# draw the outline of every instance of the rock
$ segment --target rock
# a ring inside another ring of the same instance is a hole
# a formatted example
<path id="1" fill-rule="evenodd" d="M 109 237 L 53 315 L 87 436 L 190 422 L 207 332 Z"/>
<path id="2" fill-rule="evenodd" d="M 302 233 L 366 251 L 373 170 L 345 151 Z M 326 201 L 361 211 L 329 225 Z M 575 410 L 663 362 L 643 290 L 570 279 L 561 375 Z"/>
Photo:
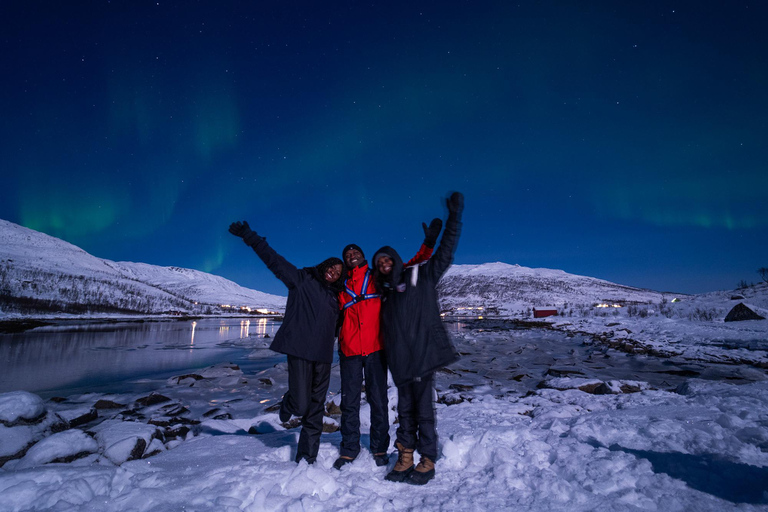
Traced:
<path id="1" fill-rule="evenodd" d="M 326 408 L 326 413 L 331 416 L 336 416 L 341 415 L 341 409 L 339 405 L 333 401 L 329 401 L 326 405 L 325 410 Z"/>
<path id="2" fill-rule="evenodd" d="M 94 427 L 96 440 L 103 451 L 104 456 L 115 464 L 119 465 L 127 461 L 140 458 L 153 439 L 158 438 L 162 435 L 155 426 L 137 422 L 113 420 L 108 420 Z"/>
<path id="3" fill-rule="evenodd" d="M 140 398 L 136 400 L 136 403 L 143 406 L 149 406 L 170 401 L 171 399 L 165 396 L 154 392 L 149 395 L 145 397 Z"/>
<path id="4" fill-rule="evenodd" d="M 322 431 L 325 433 L 330 433 L 337 432 L 340 428 L 339 422 L 336 422 L 329 418 L 324 418 L 323 427 Z"/>
<path id="5" fill-rule="evenodd" d="M 169 427 L 172 423 L 172 418 L 166 417 L 152 417 L 148 422 L 148 424 L 154 425 L 160 427 Z"/>
<path id="6" fill-rule="evenodd" d="M 474 389 L 474 385 L 458 384 L 452 384 L 448 387 L 457 391 L 470 391 Z"/>
<path id="7" fill-rule="evenodd" d="M 620 388 L 621 392 L 624 393 L 636 393 L 642 391 L 641 387 L 636 385 L 624 384 L 622 384 Z"/>
<path id="8" fill-rule="evenodd" d="M 259 435 L 271 433 L 276 431 L 275 427 L 270 423 L 265 421 L 261 421 L 255 425 L 251 426 L 248 431 L 249 434 L 255 435 Z"/>
<path id="9" fill-rule="evenodd" d="M 167 450 L 165 446 L 159 439 L 153 439 L 150 444 L 145 450 L 143 458 L 145 458 L 156 455 Z"/>
<path id="10" fill-rule="evenodd" d="M 8 461 L 22 458 L 35 441 L 35 433 L 32 428 L 25 426 L 18 426 L 14 428 L 10 428 L 0 425 L 0 439 L 2 439 L 2 443 L 0 443 L 0 468 Z"/>
<path id="11" fill-rule="evenodd" d="M 161 427 L 167 427 L 175 425 L 195 425 L 200 424 L 200 421 L 192 419 L 181 417 L 173 417 L 162 416 L 158 417 L 154 417 L 149 420 L 148 423 L 149 424 Z"/>
<path id="12" fill-rule="evenodd" d="M 267 386 L 273 386 L 274 384 L 273 380 L 270 378 L 261 378 L 260 377 L 259 382 Z"/>
<path id="13" fill-rule="evenodd" d="M 171 416 L 179 416 L 188 413 L 189 409 L 181 404 L 177 403 L 173 403 L 175 404 L 170 404 L 161 408 L 160 410 L 164 415 Z"/>
<path id="14" fill-rule="evenodd" d="M 201 373 L 202 377 L 206 379 L 213 379 L 236 376 L 241 376 L 242 372 L 238 365 L 231 363 L 222 363 L 204 369 Z"/>
<path id="15" fill-rule="evenodd" d="M 281 403 L 279 402 L 275 404 L 269 406 L 264 409 L 264 412 L 275 412 L 279 410 L 281 405 Z"/>
<path id="16" fill-rule="evenodd" d="M 194 385 L 195 382 L 204 379 L 204 377 L 200 375 L 196 374 L 186 374 L 184 375 L 170 378 L 168 382 L 171 384 L 185 385 L 190 386 Z"/>
<path id="17" fill-rule="evenodd" d="M 190 428 L 184 425 L 178 425 L 172 428 L 166 428 L 165 432 L 165 436 L 166 440 L 177 438 L 185 438 L 188 433 L 190 432 Z"/>
<path id="18" fill-rule="evenodd" d="M 584 385 L 576 388 L 584 392 L 596 395 L 601 395 L 612 394 L 613 392 L 609 386 L 605 382 L 600 382 L 600 383 Z"/>
<path id="19" fill-rule="evenodd" d="M 0 425 L 11 427 L 18 425 L 32 425 L 40 423 L 45 417 L 47 412 L 42 399 L 37 395 L 23 391 L 12 392 L 0 394 Z"/>
<path id="20" fill-rule="evenodd" d="M 756 313 L 751 309 L 742 303 L 740 303 L 735 306 L 731 310 L 726 316 L 724 320 L 726 322 L 736 321 L 757 320 L 761 320 L 765 319 L 765 318 Z"/>
<path id="21" fill-rule="evenodd" d="M 69 462 L 97 452 L 99 445 L 95 440 L 80 430 L 70 429 L 47 437 L 40 441 L 29 449 L 26 454 L 13 469 L 24 469 L 49 463 L 62 462 Z"/>
<path id="22" fill-rule="evenodd" d="M 68 422 L 61 418 L 58 414 L 49 412 L 48 417 L 50 419 L 51 423 L 49 427 L 52 433 L 57 433 L 65 431 L 70 428 Z"/>
<path id="23" fill-rule="evenodd" d="M 296 417 L 292 418 L 288 422 L 282 423 L 282 426 L 287 430 L 299 427 L 301 426 L 301 419 Z"/>
<path id="24" fill-rule="evenodd" d="M 545 375 L 549 375 L 555 377 L 566 377 L 569 375 L 583 375 L 583 372 L 576 370 L 561 369 L 549 368 Z"/>
<path id="25" fill-rule="evenodd" d="M 466 401 L 466 399 L 457 393 L 445 393 L 445 394 L 438 396 L 437 402 L 449 406 L 458 404 Z"/>
<path id="26" fill-rule="evenodd" d="M 95 408 L 91 407 L 89 408 L 83 408 L 60 411 L 58 414 L 69 426 L 71 428 L 86 424 L 97 419 L 98 418 L 98 414 Z"/>
<path id="27" fill-rule="evenodd" d="M 94 404 L 94 408 L 98 410 L 117 409 L 125 407 L 124 405 L 108 400 L 100 399 Z"/>

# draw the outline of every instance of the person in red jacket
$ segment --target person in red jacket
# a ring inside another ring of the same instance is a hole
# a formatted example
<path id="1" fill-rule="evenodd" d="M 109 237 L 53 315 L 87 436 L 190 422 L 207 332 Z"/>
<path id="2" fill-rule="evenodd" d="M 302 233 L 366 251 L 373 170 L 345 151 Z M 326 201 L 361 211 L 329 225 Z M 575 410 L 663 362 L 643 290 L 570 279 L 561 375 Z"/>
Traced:
<path id="1" fill-rule="evenodd" d="M 339 458 L 334 462 L 334 468 L 339 469 L 356 458 L 360 451 L 360 405 L 364 374 L 366 395 L 370 410 L 370 448 L 377 466 L 385 466 L 389 460 L 387 451 L 390 443 L 388 416 L 387 377 L 387 366 L 380 333 L 380 319 L 381 299 L 362 249 L 355 244 L 349 244 L 341 252 L 348 271 L 344 283 L 344 289 L 339 295 L 339 304 L 342 314 L 341 327 L 339 333 L 339 355 L 342 392 L 341 405 L 341 427 L 342 439 Z M 425 240 L 417 254 L 405 266 L 411 266 L 429 259 L 442 226 L 441 219 L 434 219 L 428 227 L 424 223 Z"/>

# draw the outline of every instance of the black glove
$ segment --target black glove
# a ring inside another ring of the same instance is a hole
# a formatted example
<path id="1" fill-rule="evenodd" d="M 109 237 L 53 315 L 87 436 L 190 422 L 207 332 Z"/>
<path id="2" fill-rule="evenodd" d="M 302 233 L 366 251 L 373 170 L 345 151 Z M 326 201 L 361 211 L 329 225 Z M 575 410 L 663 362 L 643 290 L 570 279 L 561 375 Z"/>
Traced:
<path id="1" fill-rule="evenodd" d="M 242 238 L 246 245 L 251 246 L 263 238 L 253 231 L 251 229 L 246 221 L 238 221 L 231 224 L 229 228 L 229 232 L 236 236 Z"/>
<path id="2" fill-rule="evenodd" d="M 447 200 L 447 205 L 449 212 L 449 217 L 460 218 L 462 212 L 464 207 L 464 197 L 462 193 L 458 192 L 454 192 Z"/>
<path id="3" fill-rule="evenodd" d="M 423 244 L 430 248 L 434 248 L 435 245 L 440 232 L 442 228 L 442 220 L 438 218 L 434 218 L 428 227 L 426 223 L 421 223 L 424 231 L 425 237 Z"/>

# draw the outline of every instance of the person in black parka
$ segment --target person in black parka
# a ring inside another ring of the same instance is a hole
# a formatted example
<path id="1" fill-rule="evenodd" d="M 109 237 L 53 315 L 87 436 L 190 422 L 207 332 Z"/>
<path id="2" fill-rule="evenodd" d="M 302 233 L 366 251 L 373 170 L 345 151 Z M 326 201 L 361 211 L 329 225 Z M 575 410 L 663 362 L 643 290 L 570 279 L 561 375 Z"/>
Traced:
<path id="1" fill-rule="evenodd" d="M 289 290 L 284 319 L 269 349 L 287 355 L 289 388 L 283 398 L 279 414 L 281 422 L 286 423 L 293 414 L 302 418 L 302 427 L 295 462 L 305 459 L 311 465 L 317 458 L 323 425 L 323 416 L 326 396 L 329 385 L 336 326 L 339 313 L 338 296 L 341 289 L 342 261 L 338 258 L 329 258 L 316 266 L 299 269 L 287 261 L 268 245 L 265 239 L 250 229 L 247 222 L 234 222 L 229 229 L 230 233 L 242 238 L 246 245 L 250 246 L 274 274 L 287 286 Z"/>
<path id="2" fill-rule="evenodd" d="M 451 265 L 461 229 L 460 219 L 463 209 L 463 195 L 455 191 L 447 201 L 449 213 L 441 241 L 433 256 L 427 263 L 404 270 L 401 258 L 393 248 L 386 246 L 378 250 L 373 257 L 378 282 L 384 293 L 381 309 L 381 329 L 387 355 L 387 362 L 398 391 L 398 411 L 399 421 L 396 444 L 399 454 L 398 462 L 386 478 L 391 481 L 402 481 L 422 485 L 434 477 L 438 446 L 433 398 L 433 375 L 436 370 L 457 361 L 459 357 L 443 324 L 440 314 L 436 287 L 441 277 Z M 413 450 L 417 448 L 422 458 L 415 469 L 413 463 Z"/>

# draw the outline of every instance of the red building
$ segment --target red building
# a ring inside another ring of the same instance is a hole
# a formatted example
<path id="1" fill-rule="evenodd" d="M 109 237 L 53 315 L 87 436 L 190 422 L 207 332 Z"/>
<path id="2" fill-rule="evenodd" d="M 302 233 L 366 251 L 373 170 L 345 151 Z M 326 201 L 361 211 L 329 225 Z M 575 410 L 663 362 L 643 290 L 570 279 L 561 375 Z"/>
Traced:
<path id="1" fill-rule="evenodd" d="M 550 316 L 554 316 L 558 315 L 558 311 L 556 307 L 533 307 L 533 318 L 541 318 Z"/>

